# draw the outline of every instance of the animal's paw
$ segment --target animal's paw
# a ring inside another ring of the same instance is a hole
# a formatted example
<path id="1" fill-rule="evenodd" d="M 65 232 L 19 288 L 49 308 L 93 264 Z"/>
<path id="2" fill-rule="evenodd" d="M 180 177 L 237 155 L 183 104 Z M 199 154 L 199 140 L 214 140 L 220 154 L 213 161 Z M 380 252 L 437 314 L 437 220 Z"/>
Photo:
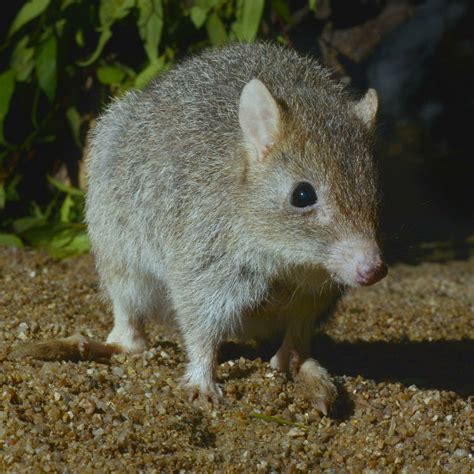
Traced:
<path id="1" fill-rule="evenodd" d="M 300 364 L 294 361 L 290 358 L 290 368 L 293 378 L 296 383 L 295 388 L 308 400 L 322 413 L 327 416 L 337 396 L 337 390 L 326 369 L 320 366 L 316 360 L 309 358 L 305 360 Z"/>
<path id="2" fill-rule="evenodd" d="M 77 349 L 82 360 L 88 360 L 90 355 L 90 342 L 86 337 L 82 336 L 77 336 L 76 341 L 72 340 L 77 344 Z"/>
<path id="3" fill-rule="evenodd" d="M 107 344 L 111 346 L 116 347 L 120 352 L 124 352 L 130 354 L 138 354 L 144 352 L 147 348 L 147 342 L 145 338 L 138 335 L 131 336 L 127 333 L 117 330 L 114 326 L 114 328 L 107 338 Z"/>
<path id="4" fill-rule="evenodd" d="M 77 351 L 77 359 L 82 360 L 93 360 L 95 361 L 104 362 L 110 359 L 112 355 L 121 352 L 120 348 L 107 344 L 95 341 L 87 337 L 80 335 L 74 335 L 62 340 L 64 347 L 69 347 L 71 358 Z"/>
<path id="5" fill-rule="evenodd" d="M 203 407 L 216 406 L 224 402 L 223 393 L 221 387 L 215 382 L 199 382 L 194 380 L 188 376 L 184 376 L 180 385 L 187 395 L 188 400 L 194 404 Z"/>

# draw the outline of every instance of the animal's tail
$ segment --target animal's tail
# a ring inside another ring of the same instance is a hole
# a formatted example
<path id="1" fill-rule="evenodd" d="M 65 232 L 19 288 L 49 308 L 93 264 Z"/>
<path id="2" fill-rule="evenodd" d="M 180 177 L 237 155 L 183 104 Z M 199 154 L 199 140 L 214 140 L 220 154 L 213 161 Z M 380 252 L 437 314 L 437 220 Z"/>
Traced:
<path id="1" fill-rule="evenodd" d="M 69 360 L 75 361 L 86 360 L 92 360 L 102 362 L 108 361 L 112 355 L 122 352 L 121 348 L 117 345 L 98 342 L 81 335 L 74 335 L 66 338 L 23 344 L 13 349 L 8 356 L 9 359 L 16 359 L 26 357 L 48 361 Z"/>

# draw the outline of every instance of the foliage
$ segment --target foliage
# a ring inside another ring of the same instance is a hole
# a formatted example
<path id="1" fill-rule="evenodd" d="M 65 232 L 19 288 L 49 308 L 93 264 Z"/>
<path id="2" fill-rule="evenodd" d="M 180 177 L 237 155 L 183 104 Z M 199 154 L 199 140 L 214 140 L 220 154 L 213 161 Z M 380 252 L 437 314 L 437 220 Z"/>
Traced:
<path id="1" fill-rule="evenodd" d="M 151 77 L 166 70 L 178 57 L 209 45 L 220 45 L 230 41 L 254 41 L 263 22 L 267 36 L 283 40 L 276 25 L 290 22 L 288 0 L 137 0 L 29 0 L 10 14 L 11 20 L 0 46 L 0 211 L 0 244 L 41 246 L 57 257 L 63 257 L 86 250 L 88 246 L 83 221 L 83 192 L 50 176 L 67 167 L 71 183 L 78 184 L 78 165 L 85 142 L 85 133 L 109 96 L 121 94 L 129 88 L 143 88 Z M 313 11 L 316 7 L 316 0 L 310 0 L 308 4 Z"/>
<path id="2" fill-rule="evenodd" d="M 49 177 L 49 181 L 56 191 L 53 197 L 44 210 L 33 202 L 31 215 L 14 219 L 10 225 L 15 233 L 0 233 L 0 243 L 22 247 L 24 242 L 36 247 L 42 248 L 54 257 L 62 258 L 82 253 L 90 248 L 85 228 L 85 224 L 81 222 L 84 208 L 84 192 Z"/>

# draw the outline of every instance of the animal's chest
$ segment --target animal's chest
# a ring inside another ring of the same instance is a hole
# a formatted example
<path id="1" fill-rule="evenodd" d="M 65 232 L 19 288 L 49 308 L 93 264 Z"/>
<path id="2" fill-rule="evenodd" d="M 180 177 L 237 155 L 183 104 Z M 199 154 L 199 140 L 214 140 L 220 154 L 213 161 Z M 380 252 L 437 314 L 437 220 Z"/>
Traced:
<path id="1" fill-rule="evenodd" d="M 316 281 L 314 285 L 305 285 L 297 286 L 287 281 L 279 281 L 271 285 L 266 299 L 255 311 L 255 317 L 272 317 L 276 315 L 290 316 L 295 317 L 300 314 L 305 316 L 313 313 L 317 314 L 325 309 L 331 299 L 331 292 L 329 286 L 326 288 Z"/>
<path id="2" fill-rule="evenodd" d="M 285 274 L 273 281 L 270 285 L 267 293 L 260 303 L 245 313 L 246 331 L 256 337 L 263 335 L 268 335 L 275 332 L 280 332 L 292 322 L 297 322 L 298 319 L 311 320 L 317 320 L 325 310 L 326 311 L 337 296 L 336 289 L 329 279 L 329 275 L 321 270 L 298 273 Z"/>

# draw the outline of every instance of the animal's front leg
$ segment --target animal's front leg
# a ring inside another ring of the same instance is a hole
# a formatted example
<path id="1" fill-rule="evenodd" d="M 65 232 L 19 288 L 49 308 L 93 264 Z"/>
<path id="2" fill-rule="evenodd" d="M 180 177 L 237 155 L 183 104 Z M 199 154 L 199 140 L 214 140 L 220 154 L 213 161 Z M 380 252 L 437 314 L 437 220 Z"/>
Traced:
<path id="1" fill-rule="evenodd" d="M 271 358 L 270 363 L 271 367 L 285 373 L 290 373 L 290 358 L 294 359 L 295 354 L 297 354 L 299 361 L 309 356 L 309 343 L 307 340 L 300 337 L 296 337 L 292 330 L 288 329 L 281 345 L 273 357 Z"/>
<path id="2" fill-rule="evenodd" d="M 203 328 L 187 327 L 182 329 L 188 357 L 188 363 L 185 374 L 182 380 L 182 386 L 187 391 L 191 401 L 206 401 L 215 404 L 222 400 L 222 391 L 216 380 L 217 354 L 218 346 L 220 341 L 215 335 L 206 333 Z"/>
<path id="3" fill-rule="evenodd" d="M 185 372 L 181 380 L 181 386 L 188 394 L 190 401 L 217 403 L 222 400 L 222 391 L 216 381 L 217 354 L 226 326 L 227 319 L 224 311 L 217 311 L 216 308 L 224 308 L 224 304 L 217 304 L 215 299 L 209 300 L 206 294 L 201 294 L 198 288 L 194 287 L 194 292 L 189 292 L 187 287 L 176 288 L 173 294 L 174 305 L 176 313 L 176 318 L 185 346 L 188 361 Z"/>
<path id="4" fill-rule="evenodd" d="M 202 262 L 195 262 L 190 266 L 189 261 L 184 264 L 173 269 L 173 278 L 169 278 L 170 293 L 177 320 L 185 343 L 188 359 L 188 363 L 183 380 L 184 388 L 189 392 L 190 398 L 213 402 L 219 402 L 222 396 L 222 391 L 216 381 L 217 353 L 221 342 L 230 335 L 235 334 L 241 328 L 243 308 L 251 307 L 253 302 L 260 300 L 263 284 L 253 282 L 251 273 L 240 272 L 239 267 L 231 269 L 235 275 L 230 272 L 220 277 L 212 265 L 204 274 Z M 192 272 L 195 267 L 200 267 L 200 274 Z M 247 281 L 244 276 L 250 277 Z"/>
<path id="5" fill-rule="evenodd" d="M 301 324 L 296 327 L 293 325 L 288 328 L 282 344 L 270 361 L 271 367 L 289 374 L 297 384 L 296 387 L 307 398 L 311 401 L 318 410 L 327 415 L 330 410 L 332 405 L 336 398 L 337 391 L 327 371 L 314 359 L 310 357 L 311 326 L 307 324 Z"/>

